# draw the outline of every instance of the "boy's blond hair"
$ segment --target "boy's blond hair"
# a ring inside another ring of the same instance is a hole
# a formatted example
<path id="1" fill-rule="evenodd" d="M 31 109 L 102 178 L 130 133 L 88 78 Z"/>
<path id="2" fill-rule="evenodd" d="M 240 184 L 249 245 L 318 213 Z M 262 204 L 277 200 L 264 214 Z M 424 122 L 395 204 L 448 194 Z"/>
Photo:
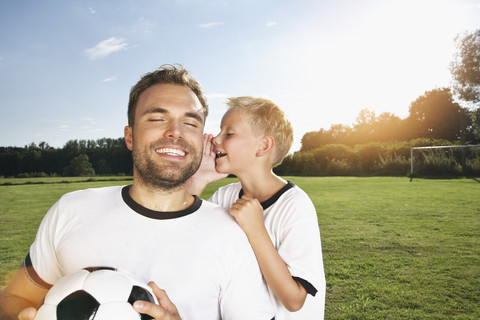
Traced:
<path id="1" fill-rule="evenodd" d="M 275 141 L 275 146 L 271 157 L 272 167 L 279 165 L 288 153 L 293 143 L 293 129 L 290 122 L 286 117 L 285 113 L 274 103 L 267 99 L 247 96 L 229 98 L 227 104 L 229 108 L 228 112 L 234 110 L 242 111 L 246 114 L 253 133 L 258 136 L 263 135 L 269 135 L 273 137 Z"/>

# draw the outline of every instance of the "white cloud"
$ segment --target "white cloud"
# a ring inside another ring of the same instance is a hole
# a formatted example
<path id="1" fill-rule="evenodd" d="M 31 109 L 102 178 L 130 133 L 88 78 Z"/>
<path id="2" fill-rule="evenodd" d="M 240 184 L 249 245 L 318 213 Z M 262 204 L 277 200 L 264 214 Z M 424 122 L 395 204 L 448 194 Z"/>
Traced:
<path id="1" fill-rule="evenodd" d="M 96 11 L 92 8 L 94 7 L 89 7 L 89 10 L 91 14 L 96 14 Z"/>
<path id="2" fill-rule="evenodd" d="M 123 38 L 112 37 L 102 41 L 98 43 L 95 47 L 84 50 L 84 54 L 91 60 L 94 60 L 104 58 L 113 53 L 125 49 L 128 45 Z"/>
<path id="3" fill-rule="evenodd" d="M 79 119 L 85 122 L 87 122 L 91 124 L 95 124 L 96 122 L 94 118 L 88 117 L 84 117 Z"/>
<path id="4" fill-rule="evenodd" d="M 221 25 L 225 24 L 223 23 L 225 22 L 211 22 L 209 23 L 201 24 L 197 25 L 201 28 L 207 29 Z"/>
<path id="5" fill-rule="evenodd" d="M 271 22 L 267 22 L 266 25 L 268 27 L 272 27 L 277 25 L 277 22 L 275 21 L 269 21 Z"/>
<path id="6" fill-rule="evenodd" d="M 116 75 L 112 75 L 112 76 L 106 78 L 101 81 L 103 82 L 110 82 L 118 80 L 118 77 Z"/>
<path id="7" fill-rule="evenodd" d="M 97 128 L 97 129 L 88 130 L 89 133 L 96 133 L 105 131 L 105 130 L 101 128 Z"/>
<path id="8" fill-rule="evenodd" d="M 38 132 L 36 133 L 34 133 L 33 136 L 39 138 L 48 136 L 44 133 Z"/>

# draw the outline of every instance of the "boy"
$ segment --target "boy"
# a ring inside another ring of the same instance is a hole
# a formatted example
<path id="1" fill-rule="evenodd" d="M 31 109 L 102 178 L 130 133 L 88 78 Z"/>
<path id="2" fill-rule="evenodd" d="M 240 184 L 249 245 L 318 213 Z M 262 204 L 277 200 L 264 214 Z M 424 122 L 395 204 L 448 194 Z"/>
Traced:
<path id="1" fill-rule="evenodd" d="M 277 309 L 276 319 L 323 319 L 325 298 L 325 281 L 319 229 L 315 208 L 305 192 L 291 182 L 284 180 L 273 173 L 272 168 L 280 163 L 288 152 L 293 142 L 293 129 L 280 108 L 267 99 L 248 97 L 229 98 L 228 104 L 229 108 L 222 120 L 220 133 L 214 138 L 210 135 L 204 136 L 204 153 L 201 168 L 191 179 L 189 189 L 192 194 L 200 194 L 208 183 L 233 174 L 241 181 L 220 188 L 209 200 L 228 209 L 245 233 L 252 247 Z"/>

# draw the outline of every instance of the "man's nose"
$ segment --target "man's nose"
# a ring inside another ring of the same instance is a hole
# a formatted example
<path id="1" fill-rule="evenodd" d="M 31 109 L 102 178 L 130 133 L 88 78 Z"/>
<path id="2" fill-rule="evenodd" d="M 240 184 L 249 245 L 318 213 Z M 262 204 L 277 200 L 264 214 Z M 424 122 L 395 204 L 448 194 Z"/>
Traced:
<path id="1" fill-rule="evenodd" d="M 169 124 L 167 129 L 165 133 L 166 136 L 172 138 L 183 138 L 183 133 L 180 122 L 179 124 L 179 121 L 171 121 Z"/>

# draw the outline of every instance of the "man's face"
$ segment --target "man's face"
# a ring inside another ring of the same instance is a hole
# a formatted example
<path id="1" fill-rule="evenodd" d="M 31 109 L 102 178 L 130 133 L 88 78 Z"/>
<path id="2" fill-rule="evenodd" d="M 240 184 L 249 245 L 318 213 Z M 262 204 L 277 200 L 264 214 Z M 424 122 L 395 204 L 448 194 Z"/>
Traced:
<path id="1" fill-rule="evenodd" d="M 168 190 L 176 188 L 184 184 L 188 178 L 196 172 L 200 164 L 202 156 L 204 116 L 201 103 L 191 89 L 184 86 L 172 84 L 157 84 L 144 91 L 140 96 L 136 106 L 134 127 L 125 127 L 125 138 L 128 148 L 132 150 L 134 166 L 135 179 L 148 186 Z"/>

